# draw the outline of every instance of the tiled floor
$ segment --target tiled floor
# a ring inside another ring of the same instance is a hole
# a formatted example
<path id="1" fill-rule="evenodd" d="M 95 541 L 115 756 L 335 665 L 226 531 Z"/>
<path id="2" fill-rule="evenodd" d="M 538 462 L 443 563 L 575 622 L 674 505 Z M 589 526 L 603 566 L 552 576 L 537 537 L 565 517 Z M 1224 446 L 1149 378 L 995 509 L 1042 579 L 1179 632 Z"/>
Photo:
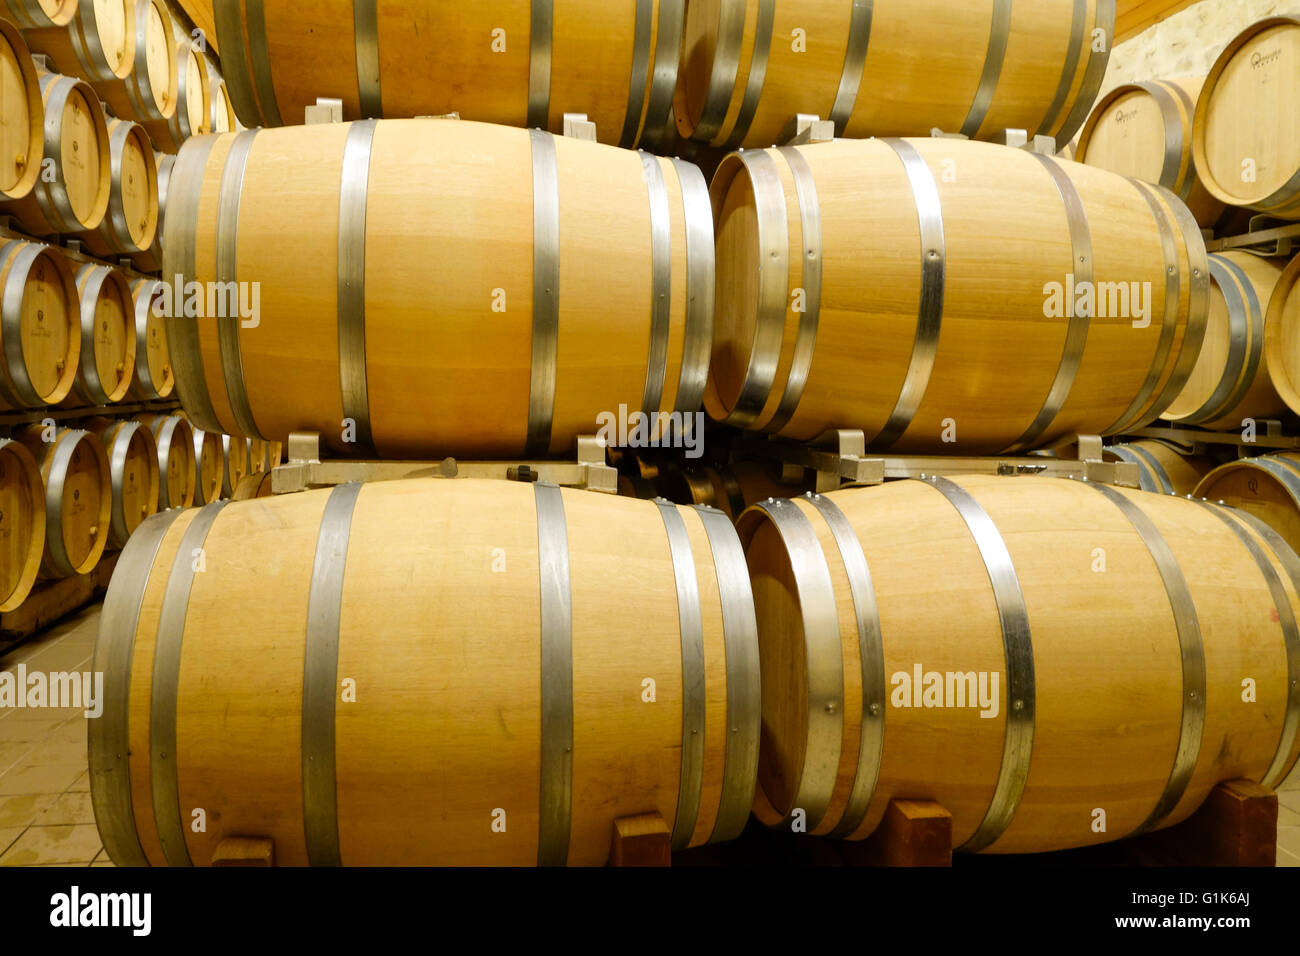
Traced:
<path id="1" fill-rule="evenodd" d="M 91 810 L 86 755 L 86 719 L 79 709 L 0 709 L 0 866 L 113 865 L 102 849 Z M 15 671 L 19 663 L 26 663 L 28 671 L 90 671 L 100 609 L 97 605 L 61 623 L 43 635 L 0 656 L 0 670 Z M 1300 766 L 1281 787 L 1280 796 L 1277 865 L 1300 867 Z"/>

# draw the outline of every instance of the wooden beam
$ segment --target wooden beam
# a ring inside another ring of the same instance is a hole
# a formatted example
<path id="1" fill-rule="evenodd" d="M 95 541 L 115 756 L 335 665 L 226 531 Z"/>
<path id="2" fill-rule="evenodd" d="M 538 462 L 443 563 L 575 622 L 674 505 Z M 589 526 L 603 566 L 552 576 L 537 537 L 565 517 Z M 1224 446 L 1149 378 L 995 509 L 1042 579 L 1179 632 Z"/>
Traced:
<path id="1" fill-rule="evenodd" d="M 892 800 L 880 825 L 865 841 L 858 844 L 845 844 L 845 860 L 851 865 L 905 867 L 949 867 L 952 862 L 952 815 L 938 802 L 915 800 Z"/>
<path id="2" fill-rule="evenodd" d="M 1199 0 L 1119 0 L 1117 7 L 1115 35 L 1115 43 L 1120 43 L 1137 35 L 1156 23 L 1190 6 Z"/>
<path id="3" fill-rule="evenodd" d="M 613 826 L 613 836 L 609 865 L 613 867 L 666 867 L 671 865 L 671 832 L 658 812 L 616 819 Z"/>

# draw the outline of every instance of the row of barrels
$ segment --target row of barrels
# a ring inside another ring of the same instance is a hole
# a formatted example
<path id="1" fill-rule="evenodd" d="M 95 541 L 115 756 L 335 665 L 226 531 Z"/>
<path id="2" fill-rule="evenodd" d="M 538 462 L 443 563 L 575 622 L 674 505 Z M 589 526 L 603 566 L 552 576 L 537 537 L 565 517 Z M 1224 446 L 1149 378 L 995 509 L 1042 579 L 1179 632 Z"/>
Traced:
<path id="1" fill-rule="evenodd" d="M 874 832 L 893 798 L 936 800 L 952 813 L 952 843 L 966 852 L 1034 852 L 1093 845 L 1180 823 L 1221 780 L 1248 779 L 1276 788 L 1300 756 L 1300 558 L 1279 534 L 1250 514 L 1208 502 L 1065 479 L 980 477 L 916 480 L 756 504 L 734 524 L 718 510 L 501 481 L 422 479 L 361 484 L 156 515 L 139 528 L 120 558 L 104 607 L 93 669 L 105 674 L 104 713 L 90 728 L 91 799 L 103 844 L 118 865 L 208 865 L 225 837 L 270 837 L 281 865 L 600 865 L 608 857 L 615 818 L 657 811 L 669 825 L 675 850 L 735 839 L 749 818 L 815 835 L 858 841 Z M 262 609 L 260 628 L 228 628 L 230 604 Z M 207 829 L 186 826 L 188 806 L 210 808 Z"/>
<path id="2" fill-rule="evenodd" d="M 646 500 L 662 499 L 682 505 L 704 506 L 719 510 L 734 522 L 750 505 L 774 497 L 795 497 L 812 489 L 803 468 L 795 477 L 784 475 L 780 464 L 769 461 L 741 459 L 722 466 L 684 464 L 675 460 L 654 461 L 638 457 L 631 462 L 631 467 L 620 471 L 618 482 L 618 495 Z"/>
<path id="3" fill-rule="evenodd" d="M 12 439 L 0 439 L 0 612 L 20 607 L 37 581 L 85 575 L 94 569 L 107 549 L 121 549 L 144 520 L 158 511 L 202 505 L 219 500 L 264 497 L 270 493 L 270 470 L 279 463 L 280 448 L 196 430 L 182 415 L 150 413 L 127 419 L 93 418 L 77 429 L 37 423 L 17 430 Z"/>

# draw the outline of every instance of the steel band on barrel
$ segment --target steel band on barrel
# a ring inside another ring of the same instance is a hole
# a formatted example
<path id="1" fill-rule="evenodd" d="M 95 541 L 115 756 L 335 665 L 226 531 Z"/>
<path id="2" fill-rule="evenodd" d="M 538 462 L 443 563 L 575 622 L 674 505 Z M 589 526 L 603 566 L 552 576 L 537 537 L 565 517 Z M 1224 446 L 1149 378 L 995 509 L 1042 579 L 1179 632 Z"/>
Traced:
<path id="1" fill-rule="evenodd" d="M 574 711 L 573 706 L 572 605 L 567 527 L 562 490 L 553 484 L 535 483 L 534 488 L 537 514 L 538 560 L 540 581 L 541 687 L 541 731 L 538 866 L 563 866 L 568 860 L 571 820 Z"/>
<path id="2" fill-rule="evenodd" d="M 370 165 L 377 120 L 367 120 L 350 125 L 347 135 L 341 171 L 338 232 L 337 327 L 341 404 L 345 420 L 355 424 L 355 443 L 360 454 L 375 456 L 368 388 L 366 338 L 366 238 Z"/>

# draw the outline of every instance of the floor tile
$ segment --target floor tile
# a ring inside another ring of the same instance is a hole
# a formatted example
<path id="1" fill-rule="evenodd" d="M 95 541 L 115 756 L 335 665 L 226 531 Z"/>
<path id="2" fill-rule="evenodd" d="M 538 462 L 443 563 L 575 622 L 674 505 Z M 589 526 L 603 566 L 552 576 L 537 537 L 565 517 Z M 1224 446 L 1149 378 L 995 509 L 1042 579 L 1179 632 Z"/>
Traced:
<path id="1" fill-rule="evenodd" d="M 76 765 L 68 766 L 21 766 L 0 775 L 0 796 L 28 794 L 60 794 L 71 787 L 81 775 L 85 774 L 85 767 Z"/>
<path id="2" fill-rule="evenodd" d="M 69 792 L 90 792 L 88 769 L 85 769 L 67 789 Z"/>
<path id="3" fill-rule="evenodd" d="M 59 794 L 47 793 L 0 796 L 0 828 L 24 828 L 32 824 L 46 808 L 54 802 Z"/>
<path id="4" fill-rule="evenodd" d="M 3 854 L 18 838 L 24 831 L 27 827 L 9 827 L 7 828 L 0 828 L 0 854 Z"/>
<path id="5" fill-rule="evenodd" d="M 47 738 L 33 743 L 31 750 L 23 759 L 11 769 L 18 769 L 30 766 L 78 766 L 84 768 L 88 765 L 87 754 L 87 744 L 85 740 L 73 741 L 61 740 L 54 737 Z"/>
<path id="6" fill-rule="evenodd" d="M 58 825 L 93 824 L 95 823 L 90 793 L 86 791 L 70 791 L 58 796 L 52 804 L 40 814 L 36 822 L 39 826 Z"/>
<path id="7" fill-rule="evenodd" d="M 1300 856 L 1294 854 L 1283 848 L 1279 847 L 1277 857 L 1277 867 L 1295 867 L 1300 868 Z"/>
<path id="8" fill-rule="evenodd" d="M 88 863 L 95 858 L 102 846 L 97 829 L 92 825 L 77 825 L 73 826 L 31 826 L 0 856 L 0 866 L 49 865 Z"/>

